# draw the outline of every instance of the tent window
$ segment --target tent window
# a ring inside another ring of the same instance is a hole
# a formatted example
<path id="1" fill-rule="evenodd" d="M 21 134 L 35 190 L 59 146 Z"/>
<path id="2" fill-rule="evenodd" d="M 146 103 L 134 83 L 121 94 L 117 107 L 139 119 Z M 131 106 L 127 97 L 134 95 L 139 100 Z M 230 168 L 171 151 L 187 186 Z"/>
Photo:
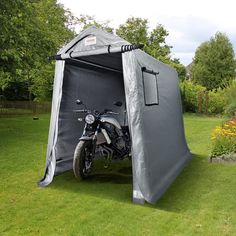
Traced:
<path id="1" fill-rule="evenodd" d="M 147 70 L 144 66 L 142 69 L 143 84 L 144 90 L 144 94 L 145 104 L 146 106 L 157 105 L 159 104 L 159 96 L 158 91 L 157 74 L 159 73 L 153 72 L 155 71 Z"/>

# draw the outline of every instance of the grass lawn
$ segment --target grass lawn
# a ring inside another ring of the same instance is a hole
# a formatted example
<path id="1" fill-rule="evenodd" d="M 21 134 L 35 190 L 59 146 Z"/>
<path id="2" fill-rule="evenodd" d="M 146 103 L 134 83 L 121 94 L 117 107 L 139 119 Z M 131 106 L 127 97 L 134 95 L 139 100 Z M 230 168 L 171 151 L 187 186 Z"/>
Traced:
<path id="1" fill-rule="evenodd" d="M 110 235 L 158 235 L 162 236 L 171 235 L 208 235 L 212 236 L 219 235 L 236 235 L 236 165 L 222 164 L 209 164 L 207 158 L 210 148 L 210 134 L 213 128 L 221 122 L 219 118 L 199 117 L 192 115 L 185 115 L 185 121 L 186 133 L 189 146 L 194 155 L 193 159 L 156 205 L 136 205 L 131 203 L 131 196 L 132 190 L 130 169 L 125 161 L 122 171 L 115 173 L 118 163 L 108 171 L 107 175 L 98 174 L 92 177 L 87 181 L 78 183 L 75 179 L 71 171 L 55 178 L 52 184 L 45 188 L 38 188 L 35 182 L 42 177 L 45 164 L 45 157 L 49 120 L 49 115 L 42 115 L 39 120 L 33 121 L 32 117 L 24 117 L 0 118 L 0 168 L 0 235 Z"/>

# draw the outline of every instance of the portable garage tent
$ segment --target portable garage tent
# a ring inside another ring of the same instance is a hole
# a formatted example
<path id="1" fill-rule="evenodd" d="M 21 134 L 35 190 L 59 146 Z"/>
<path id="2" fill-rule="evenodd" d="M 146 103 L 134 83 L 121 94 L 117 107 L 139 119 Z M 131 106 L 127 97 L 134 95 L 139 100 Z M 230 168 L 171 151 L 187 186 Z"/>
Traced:
<path id="1" fill-rule="evenodd" d="M 61 50 L 55 57 L 56 64 L 51 117 L 47 153 L 45 175 L 38 185 L 45 186 L 52 182 L 54 176 L 72 168 L 73 153 L 83 129 L 83 124 L 77 121 L 72 109 L 76 109 L 75 100 L 79 98 L 91 109 L 102 110 L 106 108 L 111 108 L 113 101 L 119 100 L 125 102 L 127 109 L 128 121 L 132 142 L 133 198 L 134 202 L 142 203 L 145 201 L 155 203 L 175 179 L 191 156 L 187 146 L 184 133 L 181 100 L 179 90 L 177 73 L 174 69 L 158 61 L 144 52 L 117 36 L 103 31 L 92 26 L 81 33 Z M 124 107 L 122 108 L 115 108 L 120 114 L 119 118 L 122 123 Z"/>

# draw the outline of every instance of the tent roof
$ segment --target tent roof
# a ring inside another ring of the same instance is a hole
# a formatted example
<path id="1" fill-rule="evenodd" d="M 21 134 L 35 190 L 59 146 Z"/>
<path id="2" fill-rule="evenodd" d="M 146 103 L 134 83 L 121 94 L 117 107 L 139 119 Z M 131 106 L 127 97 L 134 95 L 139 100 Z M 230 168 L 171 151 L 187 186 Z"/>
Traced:
<path id="1" fill-rule="evenodd" d="M 107 53 L 108 47 L 115 48 L 120 48 L 125 45 L 131 45 L 129 42 L 116 35 L 107 32 L 94 26 L 91 26 L 77 35 L 74 39 L 63 47 L 58 53 L 64 59 L 66 59 L 69 64 L 76 64 L 80 60 L 105 66 L 120 71 L 122 70 L 122 66 L 121 53 L 117 51 L 118 52 Z M 87 45 L 85 40 L 93 37 L 95 38 L 95 44 Z M 76 58 L 79 59 L 72 62 L 71 53 L 77 55 Z M 165 64 L 159 61 L 159 63 L 169 67 L 170 66 Z M 145 52 L 141 50 L 143 54 L 147 54 Z M 158 61 L 155 57 L 154 59 Z M 148 54 L 150 58 L 150 55 Z M 65 55 L 65 57 L 62 56 Z M 138 48 L 133 48 L 136 49 Z"/>
<path id="2" fill-rule="evenodd" d="M 93 26 L 85 30 L 79 34 L 70 42 L 63 47 L 58 53 L 59 54 L 68 53 L 72 51 L 74 52 L 81 51 L 88 51 L 100 48 L 104 46 L 112 45 L 113 46 L 121 46 L 125 44 L 131 44 L 126 41 L 118 36 L 111 33 L 106 32 Z M 89 45 L 86 45 L 85 40 L 89 37 L 96 37 L 96 44 Z"/>

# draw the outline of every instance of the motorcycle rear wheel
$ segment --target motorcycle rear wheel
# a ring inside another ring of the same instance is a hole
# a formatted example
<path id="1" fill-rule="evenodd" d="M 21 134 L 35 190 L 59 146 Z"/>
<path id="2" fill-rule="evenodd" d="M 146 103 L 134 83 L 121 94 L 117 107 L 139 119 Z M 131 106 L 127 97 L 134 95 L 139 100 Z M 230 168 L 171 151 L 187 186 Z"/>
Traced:
<path id="1" fill-rule="evenodd" d="M 89 175 L 91 171 L 92 165 L 92 161 L 89 155 L 90 155 L 90 149 L 91 141 L 80 141 L 77 145 L 75 149 L 73 163 L 73 171 L 75 176 L 78 180 L 82 180 L 87 178 Z"/>

